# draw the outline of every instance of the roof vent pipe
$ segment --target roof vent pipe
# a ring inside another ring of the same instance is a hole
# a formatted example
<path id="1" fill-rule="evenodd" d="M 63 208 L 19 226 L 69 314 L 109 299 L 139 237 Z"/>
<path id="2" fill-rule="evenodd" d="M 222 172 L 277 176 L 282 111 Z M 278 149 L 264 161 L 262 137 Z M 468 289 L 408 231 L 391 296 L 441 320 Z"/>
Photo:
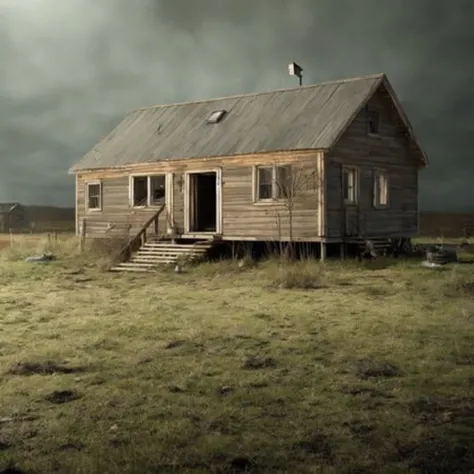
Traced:
<path id="1" fill-rule="evenodd" d="M 293 62 L 288 65 L 288 67 L 289 75 L 298 77 L 299 79 L 299 84 L 301 87 L 302 83 L 302 73 L 303 69 L 299 65 L 294 62 Z"/>

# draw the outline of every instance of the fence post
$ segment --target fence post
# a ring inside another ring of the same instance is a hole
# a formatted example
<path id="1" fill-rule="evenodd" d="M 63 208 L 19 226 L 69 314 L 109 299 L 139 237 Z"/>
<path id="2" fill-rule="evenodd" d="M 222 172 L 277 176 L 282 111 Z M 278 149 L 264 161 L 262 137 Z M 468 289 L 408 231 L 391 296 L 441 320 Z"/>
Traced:
<path id="1" fill-rule="evenodd" d="M 85 218 L 83 218 L 81 222 L 80 229 L 80 249 L 81 253 L 83 253 L 85 248 L 86 238 L 87 228 L 86 230 L 87 224 L 87 222 Z"/>

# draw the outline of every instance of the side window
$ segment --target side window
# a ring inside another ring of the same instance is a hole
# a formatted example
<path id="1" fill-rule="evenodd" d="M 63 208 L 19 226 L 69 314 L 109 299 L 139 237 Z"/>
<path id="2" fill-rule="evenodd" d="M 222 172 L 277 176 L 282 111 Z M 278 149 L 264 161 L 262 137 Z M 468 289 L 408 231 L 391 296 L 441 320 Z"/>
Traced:
<path id="1" fill-rule="evenodd" d="M 87 210 L 95 210 L 97 211 L 102 209 L 102 186 L 100 182 L 98 183 L 87 183 L 86 188 L 86 200 Z"/>
<path id="2" fill-rule="evenodd" d="M 384 207 L 388 206 L 389 181 L 387 172 L 382 170 L 374 170 L 374 207 Z"/>
<path id="3" fill-rule="evenodd" d="M 377 135 L 379 134 L 379 130 L 380 120 L 378 111 L 370 109 L 367 109 L 367 130 L 369 135 Z"/>
<path id="4" fill-rule="evenodd" d="M 344 203 L 347 204 L 355 204 L 357 201 L 357 171 L 355 168 L 343 167 L 343 178 L 342 182 Z"/>
<path id="5" fill-rule="evenodd" d="M 279 199 L 289 199 L 293 197 L 295 191 L 292 180 L 291 165 L 286 165 L 282 166 L 276 166 L 276 185 L 275 196 Z"/>

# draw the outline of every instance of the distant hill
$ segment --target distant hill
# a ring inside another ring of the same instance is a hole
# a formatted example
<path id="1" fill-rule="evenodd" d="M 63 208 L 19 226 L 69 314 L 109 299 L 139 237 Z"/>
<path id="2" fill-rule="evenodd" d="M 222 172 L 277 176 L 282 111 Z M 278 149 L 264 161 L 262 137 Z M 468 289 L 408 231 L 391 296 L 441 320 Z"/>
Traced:
<path id="1" fill-rule="evenodd" d="M 474 212 L 428 212 L 420 211 L 419 218 L 419 233 L 424 236 L 441 237 L 439 236 L 450 237 L 474 236 Z"/>
<path id="2" fill-rule="evenodd" d="M 75 208 L 66 208 L 51 206 L 30 205 L 25 207 L 25 209 L 27 220 L 30 224 L 34 223 L 35 229 L 37 231 L 45 231 L 43 232 L 53 231 L 68 230 L 73 231 L 75 227 Z"/>
<path id="3" fill-rule="evenodd" d="M 74 207 L 70 208 L 57 207 L 51 206 L 30 205 L 25 207 L 26 211 L 29 221 L 69 221 L 73 223 L 75 222 L 75 211 Z"/>

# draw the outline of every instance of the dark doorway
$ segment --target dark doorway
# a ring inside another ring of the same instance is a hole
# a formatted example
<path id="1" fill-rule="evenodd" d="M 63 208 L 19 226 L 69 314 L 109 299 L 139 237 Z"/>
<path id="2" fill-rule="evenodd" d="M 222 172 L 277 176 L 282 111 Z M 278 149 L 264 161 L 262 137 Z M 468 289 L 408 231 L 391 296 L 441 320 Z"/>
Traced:
<path id="1" fill-rule="evenodd" d="M 216 232 L 217 199 L 216 190 L 216 172 L 207 172 L 205 173 L 195 173 L 190 176 L 191 182 L 191 213 L 190 232 Z"/>

